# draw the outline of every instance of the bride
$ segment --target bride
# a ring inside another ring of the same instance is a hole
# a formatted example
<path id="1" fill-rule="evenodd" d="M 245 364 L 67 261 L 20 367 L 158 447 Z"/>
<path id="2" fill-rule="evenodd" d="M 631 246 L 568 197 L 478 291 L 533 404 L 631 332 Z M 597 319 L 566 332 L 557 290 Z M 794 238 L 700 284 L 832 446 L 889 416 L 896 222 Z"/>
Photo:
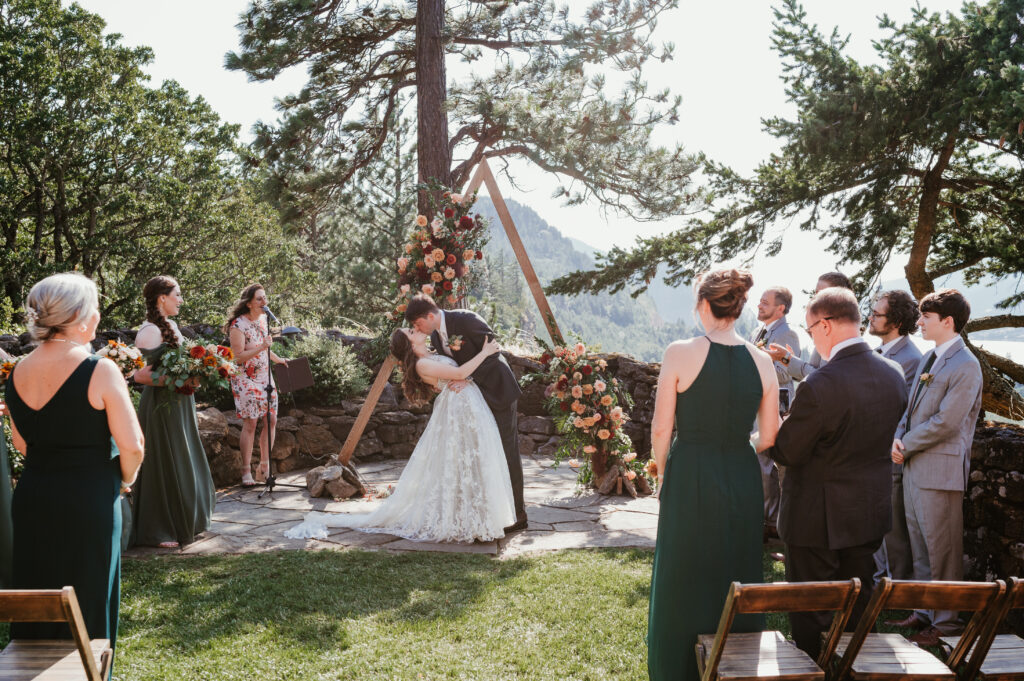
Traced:
<path id="1" fill-rule="evenodd" d="M 284 532 L 291 538 L 325 538 L 329 527 L 346 527 L 423 541 L 487 541 L 504 536 L 503 529 L 516 521 L 513 494 L 499 432 L 492 413 L 478 387 L 470 381 L 462 390 L 450 388 L 450 381 L 465 381 L 487 357 L 498 352 L 498 344 L 490 339 L 472 360 L 461 366 L 449 357 L 431 352 L 426 345 L 427 335 L 413 329 L 401 328 L 392 333 L 390 351 L 400 361 L 403 372 L 402 389 L 408 400 L 420 405 L 439 389 L 428 424 L 399 479 L 394 492 L 380 507 L 369 513 L 309 513 L 301 524 Z"/>

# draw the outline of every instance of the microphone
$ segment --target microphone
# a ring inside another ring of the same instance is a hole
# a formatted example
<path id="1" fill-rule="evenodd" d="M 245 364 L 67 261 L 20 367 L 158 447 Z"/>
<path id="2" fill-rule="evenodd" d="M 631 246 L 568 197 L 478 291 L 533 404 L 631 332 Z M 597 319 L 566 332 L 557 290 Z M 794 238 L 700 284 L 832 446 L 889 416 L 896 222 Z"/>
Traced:
<path id="1" fill-rule="evenodd" d="M 263 306 L 262 310 L 267 316 L 270 321 L 274 323 L 279 323 L 279 320 L 270 309 L 268 306 Z"/>

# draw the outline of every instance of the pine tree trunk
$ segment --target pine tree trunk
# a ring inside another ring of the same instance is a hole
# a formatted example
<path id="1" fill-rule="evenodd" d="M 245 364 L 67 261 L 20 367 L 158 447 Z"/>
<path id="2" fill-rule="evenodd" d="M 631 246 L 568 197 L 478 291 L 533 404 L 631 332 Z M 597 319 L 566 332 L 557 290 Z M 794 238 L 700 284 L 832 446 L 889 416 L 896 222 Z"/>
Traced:
<path id="1" fill-rule="evenodd" d="M 919 300 L 935 290 L 927 271 L 927 260 L 931 247 L 937 219 L 938 204 L 942 188 L 942 176 L 947 167 L 955 147 L 956 137 L 952 133 L 947 136 L 945 143 L 932 167 L 928 169 L 923 178 L 918 220 L 908 261 L 905 267 L 905 273 L 913 295 Z"/>
<path id="2" fill-rule="evenodd" d="M 444 45 L 442 38 L 444 22 L 444 0 L 419 0 L 417 7 L 416 42 L 418 135 L 417 139 L 418 173 L 420 182 L 437 181 L 448 188 L 451 180 L 451 161 L 448 145 L 448 122 L 446 108 L 446 79 Z M 430 202 L 426 192 L 420 192 L 418 203 L 419 213 L 430 216 Z"/>

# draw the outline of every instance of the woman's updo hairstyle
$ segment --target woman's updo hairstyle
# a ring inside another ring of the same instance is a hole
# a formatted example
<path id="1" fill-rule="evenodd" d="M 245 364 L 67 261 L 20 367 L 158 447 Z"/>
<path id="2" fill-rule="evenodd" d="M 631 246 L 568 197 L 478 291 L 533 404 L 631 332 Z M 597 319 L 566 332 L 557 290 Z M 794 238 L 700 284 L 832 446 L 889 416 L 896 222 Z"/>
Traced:
<path id="1" fill-rule="evenodd" d="M 52 339 L 57 334 L 66 329 L 83 323 L 98 306 L 98 292 L 95 283 L 87 277 L 78 273 L 62 273 L 49 276 L 35 284 L 30 291 L 25 303 L 27 329 L 34 342 L 40 342 Z"/>
<path id="2" fill-rule="evenodd" d="M 178 340 L 170 324 L 158 309 L 158 301 L 161 295 L 170 295 L 178 285 L 177 281 L 167 276 L 159 275 L 152 278 L 144 285 L 143 294 L 146 306 L 146 320 L 155 325 L 160 329 L 162 340 L 169 347 L 174 348 L 178 346 Z"/>
<path id="3" fill-rule="evenodd" d="M 697 302 L 705 301 L 709 303 L 711 313 L 715 318 L 733 320 L 740 316 L 747 301 L 747 294 L 753 285 L 753 277 L 749 271 L 740 269 L 730 268 L 709 271 L 699 276 L 697 284 Z"/>

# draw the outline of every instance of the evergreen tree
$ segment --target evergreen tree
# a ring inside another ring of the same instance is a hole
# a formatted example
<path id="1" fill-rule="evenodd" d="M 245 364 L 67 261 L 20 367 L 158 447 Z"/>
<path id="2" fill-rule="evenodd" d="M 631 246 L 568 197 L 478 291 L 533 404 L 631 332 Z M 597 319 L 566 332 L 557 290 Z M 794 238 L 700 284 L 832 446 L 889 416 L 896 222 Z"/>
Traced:
<path id="1" fill-rule="evenodd" d="M 313 222 L 336 203 L 343 189 L 382 153 L 395 130 L 405 91 L 416 92 L 418 179 L 460 188 L 482 158 L 522 157 L 568 181 L 554 192 L 572 203 L 592 198 L 645 220 L 676 214 L 699 196 L 685 191 L 697 163 L 679 147 L 669 149 L 653 146 L 650 137 L 656 125 L 676 122 L 679 100 L 664 92 L 648 92 L 641 68 L 650 58 L 670 59 L 671 45 L 655 45 L 651 35 L 662 12 L 676 5 L 677 0 L 597 0 L 580 21 L 546 1 L 466 0 L 379 3 L 375 0 L 255 0 L 240 21 L 241 50 L 226 57 L 227 68 L 243 70 L 254 80 L 269 80 L 290 67 L 306 66 L 310 78 L 301 92 L 280 100 L 281 123 L 258 125 L 254 148 L 268 174 L 270 194 L 288 222 Z M 450 57 L 474 65 L 475 73 L 461 82 L 447 84 L 446 60 Z M 612 95 L 603 75 L 594 73 L 597 65 L 621 71 L 626 82 L 619 95 Z M 419 212 L 429 212 L 427 197 L 420 193 Z"/>
<path id="2" fill-rule="evenodd" d="M 834 30 L 827 36 L 810 24 L 797 0 L 786 0 L 775 13 L 773 43 L 783 60 L 786 95 L 797 107 L 796 119 L 774 118 L 763 121 L 768 132 L 783 142 L 781 151 L 760 164 L 750 178 L 710 161 L 706 165 L 711 190 L 720 202 L 710 219 L 693 219 L 680 231 L 639 241 L 634 249 L 612 249 L 594 269 L 559 277 L 548 290 L 563 293 L 632 287 L 644 291 L 660 263 L 668 265 L 667 283 L 687 282 L 701 269 L 760 247 L 771 256 L 782 250 L 782 236 L 771 227 L 798 216 L 801 229 L 820 233 L 839 262 L 861 266 L 856 282 L 859 292 L 868 291 L 892 256 L 907 253 L 905 271 L 912 291 L 919 299 L 933 290 L 936 279 L 961 271 L 969 282 L 1018 275 L 1024 268 L 1024 163 L 1024 0 L 998 0 L 965 4 L 960 14 L 941 15 L 917 8 L 904 26 L 882 16 L 881 25 L 888 35 L 875 43 L 881 65 L 863 65 L 844 55 L 847 40 Z M 1024 366 L 973 347 L 982 359 L 986 374 L 985 410 L 1020 417 L 1024 410 L 1011 382 L 1024 383 Z M 967 332 L 1024 325 L 1023 315 L 1003 314 L 972 320 Z M 1008 309 L 1024 300 L 1023 292 L 1002 302 Z"/>

